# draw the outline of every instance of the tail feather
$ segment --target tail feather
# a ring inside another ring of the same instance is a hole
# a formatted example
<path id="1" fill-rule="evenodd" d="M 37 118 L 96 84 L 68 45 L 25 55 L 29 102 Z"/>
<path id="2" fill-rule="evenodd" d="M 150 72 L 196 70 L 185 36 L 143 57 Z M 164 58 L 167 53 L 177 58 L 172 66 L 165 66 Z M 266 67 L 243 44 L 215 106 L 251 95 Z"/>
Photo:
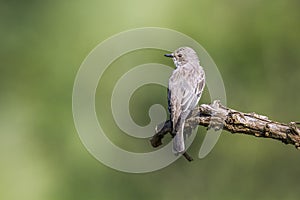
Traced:
<path id="1" fill-rule="evenodd" d="M 175 137 L 173 139 L 173 153 L 176 154 L 181 154 L 185 152 L 184 133 L 183 135 L 184 131 L 184 122 L 184 121 L 180 123 L 182 124 L 179 124 Z"/>

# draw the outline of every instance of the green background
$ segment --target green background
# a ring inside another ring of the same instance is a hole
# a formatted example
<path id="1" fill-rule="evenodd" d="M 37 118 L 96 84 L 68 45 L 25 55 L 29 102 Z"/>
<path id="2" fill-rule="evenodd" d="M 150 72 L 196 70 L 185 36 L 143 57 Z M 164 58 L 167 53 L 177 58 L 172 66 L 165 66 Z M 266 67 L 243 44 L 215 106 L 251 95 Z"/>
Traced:
<path id="1" fill-rule="evenodd" d="M 207 50 L 216 63 L 222 75 L 226 89 L 228 105 L 237 110 L 260 113 L 280 122 L 299 121 L 300 78 L 300 4 L 299 0 L 207 1 L 178 1 L 164 0 L 140 1 L 136 0 L 120 1 L 32 1 L 1 0 L 0 6 L 0 199 L 44 200 L 51 199 L 63 200 L 74 199 L 236 199 L 299 199 L 300 153 L 294 147 L 285 145 L 280 142 L 223 132 L 215 148 L 205 159 L 188 163 L 182 158 L 164 169 L 146 174 L 127 174 L 106 167 L 91 156 L 83 146 L 75 129 L 72 114 L 72 87 L 79 66 L 90 51 L 98 44 L 114 34 L 133 28 L 153 26 L 173 29 L 182 32 L 196 40 Z M 107 71 L 97 90 L 97 114 L 103 126 L 111 133 L 109 137 L 120 147 L 134 151 L 151 151 L 148 140 L 141 140 L 129 137 L 122 133 L 112 121 L 111 112 L 107 105 L 112 87 L 117 79 L 135 64 L 146 63 L 155 60 L 173 67 L 172 62 L 161 57 L 164 52 L 152 50 L 145 50 L 140 52 L 134 52 L 119 58 Z M 165 88 L 157 86 L 144 86 L 135 93 L 130 104 L 131 114 L 136 123 L 143 125 L 149 123 L 148 110 L 153 103 L 162 103 L 165 107 L 167 102 Z M 201 127 L 189 152 L 196 159 L 203 137 Z M 207 91 L 201 101 L 205 103 L 210 102 Z M 150 91 L 153 96 L 146 96 Z"/>

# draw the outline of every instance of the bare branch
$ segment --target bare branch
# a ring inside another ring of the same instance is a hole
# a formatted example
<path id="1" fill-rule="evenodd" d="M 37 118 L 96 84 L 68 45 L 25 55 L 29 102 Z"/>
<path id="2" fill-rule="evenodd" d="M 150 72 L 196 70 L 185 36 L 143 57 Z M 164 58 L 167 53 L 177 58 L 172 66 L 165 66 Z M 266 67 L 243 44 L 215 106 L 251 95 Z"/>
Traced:
<path id="1" fill-rule="evenodd" d="M 211 104 L 203 104 L 198 107 L 194 109 L 192 113 L 186 121 L 185 127 L 190 129 L 194 128 L 198 125 L 204 126 L 210 128 L 217 130 L 222 129 L 226 130 L 231 133 L 235 133 L 244 134 L 250 135 L 258 137 L 269 138 L 281 141 L 286 144 L 294 145 L 298 149 L 300 149 L 300 133 L 299 122 L 291 122 L 288 124 L 281 123 L 268 119 L 268 117 L 254 113 L 245 113 L 234 110 L 226 107 L 220 104 L 219 101 L 215 101 Z M 150 141 L 153 147 L 157 147 L 161 145 L 163 137 L 168 133 L 171 133 L 171 123 L 169 120 L 161 124 L 156 127 L 155 134 Z"/>

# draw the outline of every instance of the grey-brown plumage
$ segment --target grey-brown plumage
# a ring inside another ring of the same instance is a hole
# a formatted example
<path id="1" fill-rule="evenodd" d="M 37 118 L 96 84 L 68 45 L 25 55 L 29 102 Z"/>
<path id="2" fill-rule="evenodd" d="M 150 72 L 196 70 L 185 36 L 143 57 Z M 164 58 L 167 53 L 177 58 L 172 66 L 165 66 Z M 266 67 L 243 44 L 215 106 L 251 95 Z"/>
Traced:
<path id="1" fill-rule="evenodd" d="M 172 134 L 174 135 L 173 142 L 173 150 L 175 154 L 181 153 L 185 153 L 184 132 L 184 124 L 186 119 L 190 113 L 197 105 L 201 97 L 205 84 L 205 74 L 203 68 L 200 66 L 199 59 L 196 53 L 192 48 L 188 47 L 181 47 L 171 54 L 164 55 L 172 58 L 176 67 L 171 76 L 169 80 L 168 91 L 168 101 L 170 116 L 172 123 L 172 127 L 173 129 Z"/>

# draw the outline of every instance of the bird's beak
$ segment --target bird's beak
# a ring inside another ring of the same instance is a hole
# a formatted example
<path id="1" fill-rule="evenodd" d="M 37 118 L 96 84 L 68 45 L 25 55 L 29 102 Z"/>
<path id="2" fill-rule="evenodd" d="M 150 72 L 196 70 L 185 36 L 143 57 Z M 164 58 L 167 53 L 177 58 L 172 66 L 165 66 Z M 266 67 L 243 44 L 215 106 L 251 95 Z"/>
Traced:
<path id="1" fill-rule="evenodd" d="M 163 56 L 173 58 L 174 57 L 173 54 L 166 54 Z"/>

